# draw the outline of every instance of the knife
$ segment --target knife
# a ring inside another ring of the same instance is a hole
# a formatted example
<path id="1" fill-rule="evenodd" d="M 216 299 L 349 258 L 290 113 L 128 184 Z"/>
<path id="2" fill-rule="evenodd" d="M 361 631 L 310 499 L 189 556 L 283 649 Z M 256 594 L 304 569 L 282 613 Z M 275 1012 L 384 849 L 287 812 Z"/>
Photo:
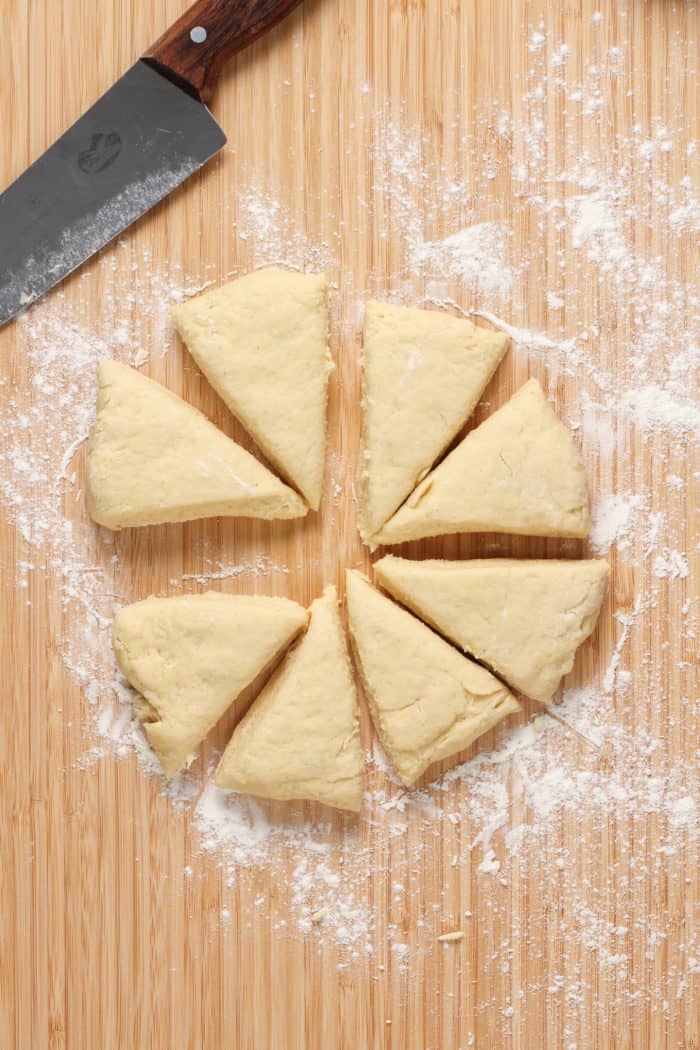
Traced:
<path id="1" fill-rule="evenodd" d="M 226 136 L 206 107 L 223 63 L 283 19 L 301 0 L 198 0 L 110 89 L 23 174 L 0 195 L 0 327 L 49 290 L 205 164 L 226 143 Z"/>

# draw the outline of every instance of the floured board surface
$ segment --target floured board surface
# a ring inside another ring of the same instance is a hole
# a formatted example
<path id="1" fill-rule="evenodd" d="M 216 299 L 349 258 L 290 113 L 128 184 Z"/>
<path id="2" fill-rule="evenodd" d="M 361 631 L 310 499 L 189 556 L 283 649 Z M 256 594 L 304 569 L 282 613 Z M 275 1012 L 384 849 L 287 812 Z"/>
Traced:
<path id="1" fill-rule="evenodd" d="M 698 901 L 697 516 L 698 177 L 697 4 L 584 2 L 562 11 L 543 3 L 313 0 L 228 69 L 213 106 L 230 142 L 218 160 L 24 318 L 0 332 L 0 568 L 4 689 L 1 737 L 0 1042 L 7 1047 L 258 1047 L 525 1048 L 692 1047 L 698 1045 Z M 360 821 L 307 806 L 224 801 L 207 778 L 245 703 L 221 723 L 186 776 L 167 789 L 132 731 L 129 696 L 116 689 L 108 629 L 117 606 L 146 596 L 218 590 L 289 596 L 307 604 L 351 567 L 371 569 L 356 532 L 353 484 L 359 438 L 359 354 L 364 300 L 369 296 L 465 312 L 510 331 L 515 340 L 474 415 L 477 423 L 534 374 L 579 438 L 589 471 L 595 524 L 592 544 L 483 536 L 428 541 L 400 549 L 410 556 L 576 556 L 609 550 L 613 579 L 597 632 L 580 654 L 553 718 L 532 702 L 451 773 L 408 794 L 392 779 L 363 715 L 370 793 Z M 247 449 L 251 443 L 200 375 L 167 321 L 169 302 L 267 262 L 327 273 L 332 282 L 333 349 L 327 482 L 321 513 L 293 523 L 213 521 L 111 534 L 91 526 L 83 506 L 84 438 L 93 412 L 95 362 L 107 354 L 135 364 L 204 411 Z M 3 23 L 12 47 L 1 96 L 0 184 L 15 178 L 182 11 L 181 3 L 10 3 Z"/>

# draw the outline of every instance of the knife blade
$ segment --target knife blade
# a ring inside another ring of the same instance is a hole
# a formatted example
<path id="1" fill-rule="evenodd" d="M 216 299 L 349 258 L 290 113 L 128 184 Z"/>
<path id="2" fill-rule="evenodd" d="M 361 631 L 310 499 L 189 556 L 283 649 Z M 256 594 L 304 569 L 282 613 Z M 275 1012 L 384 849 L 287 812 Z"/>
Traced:
<path id="1" fill-rule="evenodd" d="M 281 20 L 301 0 L 199 0 L 67 131 L 0 196 L 0 327 L 54 286 L 204 165 L 226 143 L 226 136 L 206 106 L 223 62 Z"/>

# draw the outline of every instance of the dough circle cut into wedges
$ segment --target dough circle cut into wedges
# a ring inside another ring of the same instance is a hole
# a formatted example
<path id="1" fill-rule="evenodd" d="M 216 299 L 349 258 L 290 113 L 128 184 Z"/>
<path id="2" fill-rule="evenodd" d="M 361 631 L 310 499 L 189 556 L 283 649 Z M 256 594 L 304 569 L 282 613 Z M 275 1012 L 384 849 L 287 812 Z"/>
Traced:
<path id="1" fill-rule="evenodd" d="M 404 784 L 410 787 L 431 763 L 465 749 L 507 715 L 520 710 L 520 704 L 507 688 L 485 669 L 463 656 L 408 612 L 380 593 L 359 572 L 347 571 L 347 603 L 350 633 L 356 658 L 374 723 L 386 751 Z"/>
<path id="2" fill-rule="evenodd" d="M 377 532 L 430 469 L 468 419 L 503 356 L 508 340 L 503 334 L 480 328 L 443 312 L 407 308 L 373 301 L 367 303 L 363 355 L 363 423 L 360 480 L 360 531 L 365 542 Z"/>
<path id="3" fill-rule="evenodd" d="M 333 364 L 328 343 L 328 278 L 272 268 L 250 273 L 172 308 L 172 318 L 187 347 L 210 383 L 256 441 L 273 466 L 298 490 L 312 509 L 317 510 L 321 499 L 325 459 L 327 388 Z"/>
<path id="4" fill-rule="evenodd" d="M 425 537 L 456 533 L 489 532 L 542 536 L 587 537 L 591 526 L 584 463 L 568 429 L 559 421 L 536 379 L 531 379 L 502 407 L 475 429 L 421 482 L 403 506 L 369 541 L 372 546 L 396 544 Z"/>
<path id="5" fill-rule="evenodd" d="M 320 504 L 324 472 L 328 379 L 333 366 L 328 343 L 327 279 L 272 268 L 250 274 L 173 308 L 173 321 L 204 374 L 290 485 L 284 483 L 191 406 L 135 370 L 111 360 L 100 363 L 96 420 L 88 444 L 86 486 L 89 511 L 96 521 L 112 529 L 229 514 L 270 519 L 301 517 Z M 441 313 L 370 302 L 367 306 L 363 361 L 363 417 L 359 512 L 361 538 L 371 546 L 465 531 L 583 537 L 590 531 L 587 484 L 581 455 L 534 378 L 435 465 L 473 410 L 505 352 L 507 337 Z M 235 698 L 278 658 L 309 622 L 308 630 L 286 657 L 234 731 L 216 772 L 217 786 L 279 800 L 308 799 L 357 813 L 362 805 L 364 774 L 357 697 L 335 590 L 332 586 L 306 611 L 288 599 L 207 594 L 145 600 L 123 608 L 114 619 L 113 642 L 119 667 L 140 695 L 134 708 L 167 775 L 176 774 Z M 531 698 L 548 703 L 571 668 L 578 648 L 594 629 L 605 593 L 609 567 L 602 561 L 483 560 L 414 562 L 388 556 L 375 564 L 376 579 L 400 604 L 380 592 L 356 571 L 347 571 L 347 609 L 353 652 L 377 732 L 404 785 L 411 786 L 432 763 L 456 755 L 521 706 L 496 674 Z"/>
<path id="6" fill-rule="evenodd" d="M 487 664 L 512 686 L 533 699 L 546 703 L 552 699 L 563 676 L 571 670 L 577 649 L 594 630 L 605 594 L 609 568 L 604 560 L 563 561 L 559 560 L 479 559 L 457 562 L 438 560 L 414 561 L 388 556 L 375 563 L 376 581 L 410 610 L 473 657 Z"/>
<path id="7" fill-rule="evenodd" d="M 310 607 L 310 624 L 307 632 L 285 659 L 237 727 L 224 753 L 215 778 L 217 786 L 273 799 L 310 799 L 333 807 L 358 812 L 362 806 L 364 761 L 360 733 L 358 703 L 335 588 L 330 587 Z"/>
<path id="8" fill-rule="evenodd" d="M 111 360 L 100 362 L 98 374 L 99 386 L 96 417 L 87 446 L 86 487 L 88 510 L 95 521 L 111 529 L 220 516 L 241 516 L 271 519 L 302 518 L 308 510 L 301 498 L 246 451 L 230 439 L 197 410 L 160 385 L 127 366 Z"/>
<path id="9" fill-rule="evenodd" d="M 210 592 L 201 595 L 164 598 L 152 597 L 121 609 L 114 620 L 113 641 L 118 667 L 141 696 L 135 706 L 147 736 L 168 777 L 175 774 L 239 694 L 280 655 L 307 622 L 307 612 L 296 603 L 283 598 L 232 595 Z"/>

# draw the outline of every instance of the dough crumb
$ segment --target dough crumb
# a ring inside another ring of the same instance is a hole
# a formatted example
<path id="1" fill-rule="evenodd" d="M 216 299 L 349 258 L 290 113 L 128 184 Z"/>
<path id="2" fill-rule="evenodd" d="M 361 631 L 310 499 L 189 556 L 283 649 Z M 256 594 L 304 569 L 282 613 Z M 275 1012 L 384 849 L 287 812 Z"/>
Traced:
<path id="1" fill-rule="evenodd" d="M 327 916 L 329 911 L 328 907 L 322 907 L 313 914 L 311 918 L 312 923 L 319 923 Z"/>
<path id="2" fill-rule="evenodd" d="M 465 935 L 463 930 L 456 930 L 454 931 L 445 933 L 437 937 L 438 942 L 445 943 L 449 943 L 461 941 Z"/>

